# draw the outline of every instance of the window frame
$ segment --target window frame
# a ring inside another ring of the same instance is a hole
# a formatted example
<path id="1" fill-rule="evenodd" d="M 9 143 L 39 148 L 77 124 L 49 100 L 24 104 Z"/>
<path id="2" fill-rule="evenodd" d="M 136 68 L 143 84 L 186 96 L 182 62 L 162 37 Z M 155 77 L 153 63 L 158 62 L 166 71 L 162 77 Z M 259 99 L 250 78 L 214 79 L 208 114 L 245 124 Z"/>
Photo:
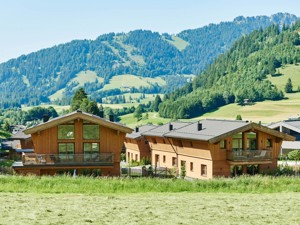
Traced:
<path id="1" fill-rule="evenodd" d="M 100 126 L 97 124 L 83 124 L 82 129 L 82 136 L 83 140 L 100 140 Z M 97 137 L 94 137 L 90 138 L 85 136 L 86 133 L 85 128 L 89 127 L 93 127 L 91 126 L 97 127 L 98 131 Z"/>
<path id="2" fill-rule="evenodd" d="M 75 140 L 75 125 L 73 124 L 60 124 L 62 125 L 58 125 L 57 128 L 57 139 L 60 140 Z M 61 131 L 59 130 L 64 128 L 62 127 L 71 127 L 73 128 L 72 131 L 67 131 L 69 132 L 66 134 L 64 134 L 63 131 Z M 68 133 L 71 132 L 72 132 L 72 137 L 69 138 L 65 137 L 61 137 L 64 135 L 68 136 Z"/>

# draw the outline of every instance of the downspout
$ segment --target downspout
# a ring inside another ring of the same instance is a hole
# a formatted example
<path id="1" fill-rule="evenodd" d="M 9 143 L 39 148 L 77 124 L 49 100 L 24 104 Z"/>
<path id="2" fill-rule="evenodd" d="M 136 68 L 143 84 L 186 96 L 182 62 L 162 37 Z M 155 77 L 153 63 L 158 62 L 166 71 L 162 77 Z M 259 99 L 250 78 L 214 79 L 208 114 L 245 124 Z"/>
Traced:
<path id="1" fill-rule="evenodd" d="M 178 153 L 175 149 L 171 142 L 170 141 L 168 137 L 166 137 L 166 138 L 171 146 L 176 155 L 176 156 L 177 165 L 176 163 L 177 167 L 176 175 L 178 176 L 177 171 L 178 173 L 178 164 L 179 166 L 178 162 L 179 164 L 178 159 Z"/>

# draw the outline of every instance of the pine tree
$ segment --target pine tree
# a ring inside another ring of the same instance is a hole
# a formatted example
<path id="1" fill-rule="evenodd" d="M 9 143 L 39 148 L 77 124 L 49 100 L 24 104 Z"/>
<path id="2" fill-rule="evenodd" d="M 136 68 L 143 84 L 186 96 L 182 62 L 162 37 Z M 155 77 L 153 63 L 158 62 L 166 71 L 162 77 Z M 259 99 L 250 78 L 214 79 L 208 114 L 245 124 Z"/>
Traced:
<path id="1" fill-rule="evenodd" d="M 153 110 L 157 112 L 159 111 L 159 106 L 162 101 L 159 95 L 156 95 L 155 99 L 153 103 Z"/>
<path id="2" fill-rule="evenodd" d="M 288 93 L 292 93 L 293 91 L 293 87 L 292 82 L 290 78 L 288 78 L 288 80 L 285 86 L 285 92 Z"/>
<path id="3" fill-rule="evenodd" d="M 79 109 L 80 109 L 80 107 L 84 99 L 87 99 L 87 95 L 83 88 L 79 88 L 75 93 L 73 99 L 72 98 L 70 110 L 71 112 L 76 110 Z"/>

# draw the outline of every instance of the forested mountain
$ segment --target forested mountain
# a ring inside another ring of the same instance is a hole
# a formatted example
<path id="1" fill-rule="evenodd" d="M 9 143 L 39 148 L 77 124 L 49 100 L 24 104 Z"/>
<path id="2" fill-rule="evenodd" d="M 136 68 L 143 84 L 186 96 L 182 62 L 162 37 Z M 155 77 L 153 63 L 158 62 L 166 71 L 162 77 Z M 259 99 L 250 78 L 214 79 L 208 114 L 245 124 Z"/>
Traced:
<path id="1" fill-rule="evenodd" d="M 170 94 L 165 95 L 165 99 L 159 108 L 159 112 L 162 117 L 175 118 L 189 118 L 202 115 L 202 114 L 216 109 L 220 106 L 235 102 L 239 104 L 244 104 L 246 98 L 253 102 L 265 100 L 278 100 L 284 97 L 283 92 L 278 90 L 267 78 L 267 75 L 277 76 L 276 69 L 287 64 L 297 64 L 300 60 L 300 20 L 296 24 L 290 27 L 273 25 L 264 30 L 260 29 L 240 38 L 232 47 L 229 51 L 221 55 L 199 76 L 194 79 L 193 82 L 188 84 L 184 87 Z"/>
<path id="2" fill-rule="evenodd" d="M 265 16 L 249 17 L 238 17 L 232 22 L 223 22 L 219 24 L 211 24 L 202 28 L 184 31 L 176 35 L 165 34 L 142 30 L 137 30 L 127 33 L 112 33 L 99 36 L 96 40 L 76 40 L 32 53 L 27 55 L 23 55 L 16 59 L 0 64 L 0 87 L 1 107 L 5 107 L 22 104 L 36 105 L 42 102 L 49 102 L 49 96 L 59 92 L 63 93 L 64 97 L 70 98 L 79 86 L 83 86 L 89 95 L 95 99 L 101 99 L 102 94 L 101 90 L 110 80 L 114 75 L 131 74 L 144 77 L 163 77 L 166 82 L 165 90 L 154 85 L 149 87 L 148 93 L 167 92 L 187 82 L 174 82 L 174 79 L 168 79 L 169 75 L 186 74 L 198 74 L 220 54 L 229 49 L 238 38 L 260 28 L 265 28 L 275 23 L 283 27 L 283 24 L 290 25 L 297 20 L 297 16 L 280 13 L 269 17 Z M 89 79 L 81 83 L 75 79 L 78 74 L 87 71 L 92 71 L 97 78 Z"/>

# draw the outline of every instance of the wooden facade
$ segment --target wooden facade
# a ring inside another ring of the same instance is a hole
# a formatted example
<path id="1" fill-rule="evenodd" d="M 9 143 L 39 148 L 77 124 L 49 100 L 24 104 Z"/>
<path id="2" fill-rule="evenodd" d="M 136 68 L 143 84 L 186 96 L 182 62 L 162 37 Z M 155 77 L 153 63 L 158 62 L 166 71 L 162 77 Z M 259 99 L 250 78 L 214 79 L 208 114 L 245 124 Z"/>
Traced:
<path id="1" fill-rule="evenodd" d="M 125 140 L 124 144 L 126 149 L 126 162 L 129 163 L 134 161 L 139 162 L 142 160 L 151 161 L 151 151 L 148 140 L 141 134 L 144 132 L 156 128 L 156 126 L 152 125 L 145 125 L 140 127 L 136 127 L 134 131 L 130 134 L 127 134 Z"/>
<path id="2" fill-rule="evenodd" d="M 121 152 L 126 133 L 131 132 L 131 129 L 122 125 L 85 113 L 79 111 L 61 117 L 29 129 L 24 131 L 31 134 L 34 147 L 34 154 L 23 155 L 23 165 L 13 167 L 18 173 L 31 173 L 41 175 L 46 174 L 53 175 L 59 170 L 76 170 L 77 173 L 86 169 L 100 169 L 102 175 L 120 176 L 120 168 Z M 71 138 L 61 138 L 58 130 L 64 128 L 64 124 L 72 129 Z M 84 138 L 84 126 L 93 132 L 98 132 L 97 136 L 92 134 L 92 138 Z M 90 150 L 92 145 L 95 150 Z"/>
<path id="3" fill-rule="evenodd" d="M 249 123 L 241 126 L 237 129 L 228 130 L 223 134 L 214 136 L 212 131 L 211 137 L 206 140 L 201 140 L 201 129 L 198 137 L 196 132 L 190 136 L 179 129 L 175 131 L 171 130 L 162 135 L 157 136 L 153 133 L 145 134 L 151 148 L 152 154 L 152 163 L 153 167 L 162 167 L 173 168 L 177 170 L 177 175 L 180 175 L 184 167 L 186 177 L 201 179 L 209 179 L 221 176 L 227 177 L 242 174 L 267 173 L 276 170 L 277 166 L 277 159 L 280 152 L 281 144 L 283 140 L 295 140 L 291 136 L 269 129 L 257 124 Z M 210 129 L 204 127 L 202 131 L 206 132 Z M 173 135 L 176 131 L 179 135 Z M 211 130 L 218 130 L 218 127 Z M 204 134 L 203 138 L 207 138 Z"/>

